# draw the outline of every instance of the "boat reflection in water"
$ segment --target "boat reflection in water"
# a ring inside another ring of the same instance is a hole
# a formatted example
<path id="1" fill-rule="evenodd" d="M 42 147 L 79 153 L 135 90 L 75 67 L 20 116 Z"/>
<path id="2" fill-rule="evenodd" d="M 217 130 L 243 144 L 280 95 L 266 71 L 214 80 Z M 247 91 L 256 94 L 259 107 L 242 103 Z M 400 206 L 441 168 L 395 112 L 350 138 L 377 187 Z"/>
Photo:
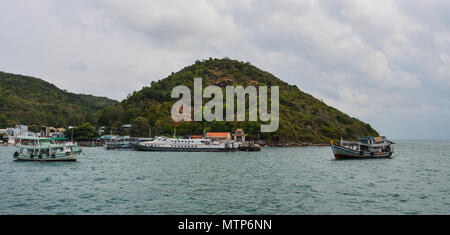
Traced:
<path id="1" fill-rule="evenodd" d="M 331 141 L 331 147 L 336 159 L 362 159 L 385 158 L 390 158 L 393 153 L 393 149 L 391 145 L 395 143 L 388 140 L 384 137 L 360 137 L 358 141 L 346 141 L 342 140 L 338 143 Z"/>

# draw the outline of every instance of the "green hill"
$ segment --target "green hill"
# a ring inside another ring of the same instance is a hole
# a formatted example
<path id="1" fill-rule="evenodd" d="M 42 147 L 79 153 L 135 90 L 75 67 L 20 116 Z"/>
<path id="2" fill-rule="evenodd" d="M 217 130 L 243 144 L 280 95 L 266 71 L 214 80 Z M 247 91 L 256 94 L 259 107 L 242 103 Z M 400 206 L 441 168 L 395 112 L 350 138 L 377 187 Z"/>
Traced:
<path id="1" fill-rule="evenodd" d="M 52 84 L 37 78 L 0 72 L 0 129 L 7 126 L 21 123 L 34 126 L 46 125 L 58 127 L 65 127 L 71 125 L 78 125 L 85 122 L 96 124 L 99 113 L 103 108 L 117 104 L 119 102 L 106 98 L 87 95 L 74 94 L 58 88 Z"/>
<path id="2" fill-rule="evenodd" d="M 203 130 L 212 131 L 233 131 L 239 128 L 244 128 L 250 139 L 257 139 L 260 122 L 185 122 L 175 123 L 171 117 L 171 107 L 177 100 L 171 98 L 172 88 L 179 85 L 186 85 L 192 90 L 194 77 L 203 77 L 203 88 L 209 85 L 217 85 L 223 88 L 228 85 L 241 85 L 245 87 L 249 85 L 280 86 L 280 123 L 278 131 L 274 133 L 260 133 L 260 138 L 274 143 L 293 142 L 326 142 L 332 139 L 344 138 L 354 139 L 360 136 L 379 134 L 369 125 L 351 117 L 305 93 L 295 86 L 284 82 L 268 72 L 263 71 L 248 63 L 227 59 L 210 59 L 198 62 L 157 82 L 152 82 L 150 86 L 135 92 L 122 102 L 103 111 L 98 121 L 100 125 L 117 127 L 127 123 L 132 123 L 134 127 L 131 134 L 144 136 L 148 135 L 148 127 L 152 130 L 152 135 L 173 135 L 174 126 L 177 126 L 177 135 L 196 134 L 202 134 Z"/>

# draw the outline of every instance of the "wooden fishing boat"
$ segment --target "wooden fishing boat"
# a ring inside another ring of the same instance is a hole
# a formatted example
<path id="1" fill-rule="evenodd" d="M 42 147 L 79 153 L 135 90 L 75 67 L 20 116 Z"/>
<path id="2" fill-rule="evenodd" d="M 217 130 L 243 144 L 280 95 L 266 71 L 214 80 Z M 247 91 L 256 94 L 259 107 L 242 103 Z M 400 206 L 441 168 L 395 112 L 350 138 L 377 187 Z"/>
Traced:
<path id="1" fill-rule="evenodd" d="M 385 158 L 389 158 L 392 156 L 393 152 L 392 144 L 395 144 L 384 137 L 360 137 L 358 141 L 347 141 L 341 140 L 340 143 L 336 143 L 333 141 L 331 141 L 331 147 L 333 152 L 336 159 L 362 159 Z"/>

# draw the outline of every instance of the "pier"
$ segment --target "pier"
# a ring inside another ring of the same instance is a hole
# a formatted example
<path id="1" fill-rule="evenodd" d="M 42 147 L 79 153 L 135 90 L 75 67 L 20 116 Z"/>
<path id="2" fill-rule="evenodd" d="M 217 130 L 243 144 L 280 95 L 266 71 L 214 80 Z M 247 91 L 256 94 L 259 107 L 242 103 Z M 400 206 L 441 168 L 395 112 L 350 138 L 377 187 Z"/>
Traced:
<path id="1" fill-rule="evenodd" d="M 238 150 L 241 151 L 246 151 L 248 152 L 253 151 L 251 152 L 256 151 L 261 151 L 261 146 L 257 144 L 250 142 L 245 142 L 240 146 L 239 146 Z"/>

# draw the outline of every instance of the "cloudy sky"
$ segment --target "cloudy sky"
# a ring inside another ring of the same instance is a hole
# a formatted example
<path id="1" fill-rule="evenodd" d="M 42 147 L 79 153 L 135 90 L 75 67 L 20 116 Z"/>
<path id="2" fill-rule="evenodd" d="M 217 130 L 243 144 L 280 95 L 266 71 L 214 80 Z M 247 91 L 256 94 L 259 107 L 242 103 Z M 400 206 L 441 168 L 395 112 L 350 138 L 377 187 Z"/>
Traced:
<path id="1" fill-rule="evenodd" d="M 395 139 L 450 138 L 450 13 L 450 1 L 440 0 L 369 1 L 365 0 L 244 1 L 186 0 L 177 1 L 121 0 L 0 0 L 0 70 L 42 78 L 72 92 L 93 94 L 121 100 L 129 94 L 154 80 L 158 80 L 200 59 L 227 57 L 250 62 L 309 93 L 340 110 L 369 123 L 382 134 Z"/>

